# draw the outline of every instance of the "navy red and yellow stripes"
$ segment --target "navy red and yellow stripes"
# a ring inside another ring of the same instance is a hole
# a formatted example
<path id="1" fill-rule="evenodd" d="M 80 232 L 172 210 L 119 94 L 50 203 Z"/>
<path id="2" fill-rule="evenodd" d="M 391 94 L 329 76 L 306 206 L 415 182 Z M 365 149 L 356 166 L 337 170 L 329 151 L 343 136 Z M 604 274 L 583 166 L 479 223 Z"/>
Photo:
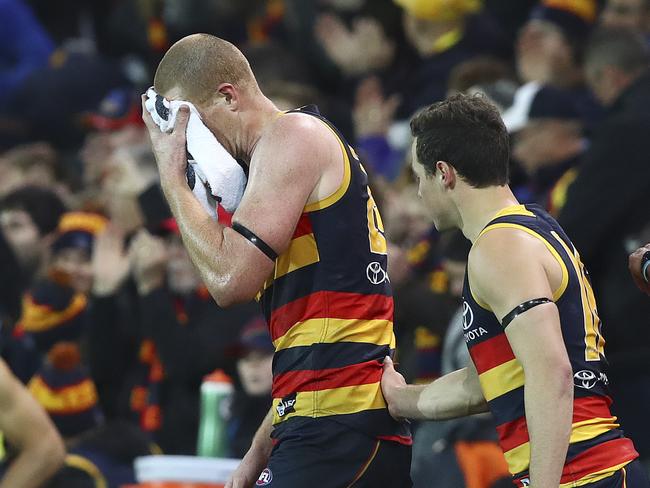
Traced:
<path id="1" fill-rule="evenodd" d="M 273 364 L 273 384 L 274 438 L 280 438 L 298 422 L 326 417 L 375 437 L 410 444 L 408 428 L 390 418 L 380 385 L 383 358 L 395 349 L 392 290 L 388 279 L 376 279 L 382 273 L 375 270 L 372 281 L 368 276 L 369 265 L 384 271 L 388 268 L 385 254 L 373 252 L 369 235 L 383 240 L 383 235 L 373 235 L 368 217 L 368 207 L 375 218 L 376 206 L 367 185 L 367 177 L 351 148 L 328 122 L 318 116 L 336 136 L 342 150 L 344 173 L 340 187 L 324 200 L 306 206 L 297 224 L 288 249 L 276 260 L 274 272 L 264 285 L 259 297 L 276 351 Z"/>
<path id="2" fill-rule="evenodd" d="M 608 477 L 638 456 L 631 441 L 625 438 L 610 410 L 611 400 L 608 396 L 608 381 L 602 370 L 604 340 L 602 336 L 593 291 L 587 274 L 575 248 L 562 229 L 549 215 L 536 205 L 510 207 L 501 212 L 486 226 L 481 235 L 495 229 L 509 229 L 523 232 L 541 241 L 558 263 L 561 271 L 561 278 L 553 296 L 560 318 L 563 339 L 575 376 L 572 426 L 566 462 L 560 486 L 580 486 Z M 527 478 L 531 455 L 530 438 L 526 422 L 525 401 L 525 372 L 513 351 L 503 328 L 493 313 L 473 297 L 467 277 L 463 294 L 468 313 L 464 325 L 465 337 L 485 397 L 496 421 L 499 441 L 510 470 L 520 486 L 526 486 L 521 480 Z"/>
<path id="3" fill-rule="evenodd" d="M 318 370 L 305 370 L 289 371 L 275 376 L 272 393 L 274 397 L 283 397 L 295 392 L 315 391 L 378 383 L 381 379 L 382 367 L 378 361 L 374 360 L 337 368 L 329 368 Z"/>

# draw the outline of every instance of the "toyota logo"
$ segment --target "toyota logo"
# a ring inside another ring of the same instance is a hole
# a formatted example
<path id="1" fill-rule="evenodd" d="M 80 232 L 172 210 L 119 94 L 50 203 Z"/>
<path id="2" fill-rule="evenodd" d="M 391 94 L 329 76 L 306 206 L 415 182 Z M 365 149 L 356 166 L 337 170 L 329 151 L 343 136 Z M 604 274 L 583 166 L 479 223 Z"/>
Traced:
<path id="1" fill-rule="evenodd" d="M 598 383 L 598 378 L 595 373 L 589 370 L 582 370 L 574 373 L 575 385 L 579 387 L 586 389 L 592 389 Z"/>
<path id="2" fill-rule="evenodd" d="M 474 318 L 473 312 L 469 304 L 465 301 L 463 301 L 463 330 L 467 330 L 472 326 Z"/>
<path id="3" fill-rule="evenodd" d="M 368 266 L 366 271 L 367 277 L 371 284 L 378 285 L 384 283 L 388 278 L 386 271 L 382 268 L 380 262 L 371 262 Z"/>

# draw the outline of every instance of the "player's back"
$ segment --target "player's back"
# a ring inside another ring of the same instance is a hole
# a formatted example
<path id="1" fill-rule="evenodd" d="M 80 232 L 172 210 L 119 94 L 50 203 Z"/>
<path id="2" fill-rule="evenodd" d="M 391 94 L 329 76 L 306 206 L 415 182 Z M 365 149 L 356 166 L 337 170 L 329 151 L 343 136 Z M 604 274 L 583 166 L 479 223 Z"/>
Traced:
<path id="1" fill-rule="evenodd" d="M 301 109 L 303 113 L 316 117 L 329 128 L 340 144 L 344 167 L 343 181 L 337 190 L 326 198 L 305 207 L 287 251 L 277 258 L 273 274 L 263 287 L 260 298 L 276 350 L 273 366 L 274 437 L 279 438 L 302 423 L 327 418 L 375 437 L 410 443 L 409 431 L 390 417 L 380 387 L 383 358 L 394 350 L 392 293 L 387 273 L 387 249 L 380 215 L 368 186 L 367 176 L 354 151 L 331 124 L 315 112 Z"/>
<path id="2" fill-rule="evenodd" d="M 561 483 L 592 482 L 606 477 L 638 456 L 630 440 L 625 438 L 611 413 L 603 338 L 594 295 L 588 275 L 573 244 L 556 221 L 537 205 L 520 205 L 504 209 L 482 230 L 482 235 L 494 229 L 510 228 L 520 230 L 542 241 L 559 264 L 562 271 L 561 283 L 552 295 L 559 312 L 563 338 L 574 375 L 573 425 L 567 457 Z M 466 276 L 464 294 L 464 333 L 472 359 L 477 369 L 484 395 L 495 418 L 500 441 L 511 471 L 518 481 L 518 486 L 526 486 L 530 456 L 530 447 L 524 407 L 524 373 L 509 344 L 503 328 L 487 305 L 479 302 L 473 295 Z"/>

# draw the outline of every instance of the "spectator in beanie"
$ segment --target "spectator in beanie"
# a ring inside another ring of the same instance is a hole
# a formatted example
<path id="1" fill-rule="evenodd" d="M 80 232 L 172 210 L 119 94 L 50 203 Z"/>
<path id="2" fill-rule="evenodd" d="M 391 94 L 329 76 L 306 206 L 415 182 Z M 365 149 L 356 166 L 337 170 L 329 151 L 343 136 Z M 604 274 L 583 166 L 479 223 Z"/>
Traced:
<path id="1" fill-rule="evenodd" d="M 582 69 L 584 50 L 593 24 L 596 18 L 596 0 L 542 0 L 532 11 L 528 21 L 521 30 L 515 46 L 515 60 L 520 79 L 524 84 L 533 81 L 570 91 L 585 122 L 590 122 L 600 116 L 600 109 L 585 86 Z"/>
<path id="2" fill-rule="evenodd" d="M 65 211 L 65 206 L 58 196 L 53 192 L 47 189 L 33 186 L 28 186 L 16 190 L 5 196 L 0 203 L 0 230 L 20 268 L 20 274 L 12 278 L 12 287 L 22 292 L 31 285 L 34 278 L 43 265 L 48 248 L 48 236 L 55 231 L 61 216 Z"/>
<path id="3" fill-rule="evenodd" d="M 237 358 L 237 373 L 240 383 L 235 392 L 228 423 L 228 433 L 230 452 L 230 456 L 236 458 L 242 458 L 248 450 L 255 433 L 263 419 L 267 414 L 271 404 L 272 364 L 274 349 L 266 322 L 263 317 L 259 316 L 254 318 L 243 327 L 235 352 Z"/>
<path id="4" fill-rule="evenodd" d="M 102 231 L 108 223 L 107 219 L 99 214 L 84 212 L 67 212 L 62 217 L 57 228 L 57 234 L 51 248 L 50 273 L 69 283 L 77 292 L 86 294 L 90 292 L 92 284 L 92 267 L 91 260 L 95 236 Z"/>
<path id="5" fill-rule="evenodd" d="M 593 39 L 585 56 L 585 72 L 588 83 L 599 100 L 609 108 L 606 117 L 593 133 L 591 145 L 582 162 L 580 172 L 568 191 L 566 203 L 559 217 L 559 222 L 573 241 L 590 273 L 599 306 L 599 312 L 606 331 L 608 356 L 616 410 L 626 431 L 632 438 L 642 458 L 650 458 L 650 433 L 646 410 L 650 400 L 650 374 L 647 367 L 647 359 L 650 355 L 650 335 L 646 322 L 650 314 L 650 302 L 635 287 L 628 274 L 627 257 L 636 247 L 648 222 L 647 196 L 650 191 L 650 167 L 647 162 L 650 151 L 650 73 L 648 69 L 650 58 L 645 40 L 638 33 L 616 30 L 602 30 Z"/>
<path id="6" fill-rule="evenodd" d="M 68 450 L 64 466 L 46 487 L 57 487 L 94 488 L 100 486 L 111 488 L 118 488 L 128 483 L 135 483 L 133 464 L 135 457 L 150 454 L 151 449 L 146 440 L 137 428 L 120 423 L 114 424 L 104 424 L 104 418 L 98 403 L 97 391 L 85 368 L 81 364 L 81 357 L 77 344 L 68 342 L 58 342 L 50 351 L 44 365 L 29 382 L 28 389 L 47 412 L 66 442 Z"/>
<path id="7" fill-rule="evenodd" d="M 41 365 L 44 357 L 55 343 L 62 340 L 71 341 L 79 341 L 84 331 L 86 318 L 87 299 L 85 295 L 76 291 L 71 287 L 51 279 L 46 279 L 39 282 L 23 297 L 22 313 L 10 340 L 6 342 L 5 355 L 13 371 L 25 383 Z"/>
<path id="8" fill-rule="evenodd" d="M 112 235 L 110 227 L 104 235 L 100 235 L 94 257 L 96 271 L 89 345 L 89 355 L 94 377 L 98 383 L 102 405 L 108 405 L 111 416 L 134 417 L 164 452 L 172 454 L 193 454 L 196 448 L 199 414 L 199 391 L 203 377 L 218 367 L 229 369 L 223 350 L 235 341 L 240 327 L 256 308 L 253 304 L 225 310 L 218 307 L 201 282 L 182 244 L 175 221 L 165 221 L 159 232 L 163 237 L 156 237 L 143 230 L 135 236 L 127 253 L 120 238 Z M 132 272 L 135 289 L 135 298 L 122 284 L 128 272 Z"/>

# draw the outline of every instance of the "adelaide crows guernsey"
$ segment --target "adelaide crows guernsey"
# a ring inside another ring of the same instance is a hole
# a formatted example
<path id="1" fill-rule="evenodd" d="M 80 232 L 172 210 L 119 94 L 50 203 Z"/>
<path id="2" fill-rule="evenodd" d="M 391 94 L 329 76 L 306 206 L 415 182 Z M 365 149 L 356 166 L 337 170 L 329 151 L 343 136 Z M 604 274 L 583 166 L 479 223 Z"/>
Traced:
<path id="1" fill-rule="evenodd" d="M 574 375 L 574 396 L 572 428 L 567 456 L 561 479 L 561 487 L 572 487 L 594 482 L 612 475 L 638 456 L 631 441 L 625 438 L 609 408 L 612 401 L 608 395 L 608 380 L 605 372 L 604 341 L 590 280 L 577 251 L 557 222 L 537 205 L 519 205 L 501 210 L 484 229 L 482 235 L 494 229 L 505 228 L 518 229 L 542 241 L 563 270 L 561 284 L 554 292 L 553 299 L 559 311 L 563 338 Z M 530 447 L 524 404 L 524 371 L 513 353 L 503 328 L 488 306 L 480 302 L 473 296 L 466 273 L 464 292 L 463 328 L 466 342 L 478 373 L 483 393 L 496 422 L 499 441 L 517 486 L 527 486 L 529 482 Z"/>
<path id="2" fill-rule="evenodd" d="M 394 350 L 392 291 L 387 273 L 387 251 L 381 218 L 368 186 L 367 176 L 354 151 L 331 124 L 310 107 L 299 110 L 319 119 L 329 129 L 339 142 L 344 163 L 344 176 L 340 187 L 329 197 L 306 206 L 299 220 L 288 249 L 276 259 L 274 270 L 259 296 L 276 351 L 273 362 L 273 438 L 280 439 L 295 426 L 327 418 L 378 438 L 410 443 L 408 428 L 390 418 L 380 387 L 383 358 Z"/>

